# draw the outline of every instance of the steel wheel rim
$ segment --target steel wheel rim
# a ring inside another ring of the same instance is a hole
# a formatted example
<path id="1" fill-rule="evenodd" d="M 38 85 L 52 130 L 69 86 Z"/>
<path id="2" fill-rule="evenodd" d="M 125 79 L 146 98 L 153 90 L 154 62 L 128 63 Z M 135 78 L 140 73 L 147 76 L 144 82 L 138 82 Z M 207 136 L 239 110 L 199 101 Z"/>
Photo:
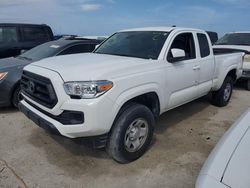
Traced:
<path id="1" fill-rule="evenodd" d="M 141 118 L 137 118 L 139 119 L 134 120 L 128 127 L 125 134 L 124 141 L 125 149 L 129 152 L 135 152 L 139 150 L 144 144 L 146 141 L 148 136 L 149 126 L 146 120 Z"/>
<path id="2" fill-rule="evenodd" d="M 230 97 L 231 93 L 231 88 L 232 90 L 231 85 L 232 84 L 228 83 L 225 88 L 224 93 L 224 101 L 228 101 Z"/>

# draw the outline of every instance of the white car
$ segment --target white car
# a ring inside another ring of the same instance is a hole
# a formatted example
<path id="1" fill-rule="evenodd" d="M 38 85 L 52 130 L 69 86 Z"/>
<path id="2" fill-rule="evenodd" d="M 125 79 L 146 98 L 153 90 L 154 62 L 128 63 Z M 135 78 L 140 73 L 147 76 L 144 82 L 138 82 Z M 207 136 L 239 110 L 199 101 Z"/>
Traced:
<path id="1" fill-rule="evenodd" d="M 243 70 L 242 79 L 246 80 L 247 82 L 247 89 L 250 90 L 250 32 L 248 31 L 245 32 L 237 32 L 229 33 L 224 36 L 216 42 L 216 44 L 212 47 L 214 48 L 216 52 L 222 53 L 242 52 L 244 52 L 245 53 L 243 59 Z"/>
<path id="2" fill-rule="evenodd" d="M 250 161 L 249 163 L 250 155 L 250 108 L 225 134 L 213 150 L 209 157 L 205 163 L 198 177 L 196 184 L 196 188 L 250 188 L 250 180 L 249 176 L 250 172 Z"/>
<path id="3" fill-rule="evenodd" d="M 159 28 L 145 28 L 126 30 L 115 33 L 97 48 L 93 53 L 78 55 L 71 55 L 43 60 L 30 65 L 24 68 L 23 77 L 21 84 L 24 99 L 19 106 L 21 111 L 25 113 L 32 120 L 42 127 L 52 129 L 64 136 L 71 138 L 82 137 L 92 137 L 96 147 L 105 147 L 110 155 L 117 161 L 123 163 L 129 162 L 137 159 L 146 151 L 152 139 L 155 120 L 159 115 L 169 110 L 203 96 L 210 92 L 214 93 L 212 103 L 221 107 L 227 105 L 231 96 L 234 82 L 242 75 L 242 53 L 219 55 L 214 56 L 211 44 L 208 35 L 205 31 L 196 29 L 169 27 L 161 27 Z"/>

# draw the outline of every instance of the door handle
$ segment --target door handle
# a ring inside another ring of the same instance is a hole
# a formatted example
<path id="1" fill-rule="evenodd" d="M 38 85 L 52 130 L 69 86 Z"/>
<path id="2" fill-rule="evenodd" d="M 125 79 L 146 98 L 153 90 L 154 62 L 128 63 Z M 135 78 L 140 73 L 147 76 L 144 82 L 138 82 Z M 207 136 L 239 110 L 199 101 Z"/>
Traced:
<path id="1" fill-rule="evenodd" d="M 193 67 L 193 70 L 200 70 L 200 66 L 197 65 Z"/>

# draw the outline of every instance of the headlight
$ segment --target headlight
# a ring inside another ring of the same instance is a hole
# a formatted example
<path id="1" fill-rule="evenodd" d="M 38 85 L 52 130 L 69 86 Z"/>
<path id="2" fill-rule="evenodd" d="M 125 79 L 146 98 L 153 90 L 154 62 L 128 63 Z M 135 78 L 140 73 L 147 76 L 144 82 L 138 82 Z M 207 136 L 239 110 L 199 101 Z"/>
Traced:
<path id="1" fill-rule="evenodd" d="M 65 92 L 69 95 L 73 97 L 78 97 L 83 99 L 87 99 L 96 98 L 100 96 L 109 90 L 113 87 L 113 83 L 111 81 L 107 81 L 106 80 L 102 81 L 95 81 L 77 82 L 66 82 L 64 85 Z"/>
<path id="2" fill-rule="evenodd" d="M 2 72 L 4 73 L 0 73 L 0 82 L 2 80 L 7 76 L 8 72 Z"/>
<path id="3" fill-rule="evenodd" d="M 247 55 L 244 55 L 243 60 L 243 62 L 250 62 L 250 55 L 249 54 L 245 54 Z"/>

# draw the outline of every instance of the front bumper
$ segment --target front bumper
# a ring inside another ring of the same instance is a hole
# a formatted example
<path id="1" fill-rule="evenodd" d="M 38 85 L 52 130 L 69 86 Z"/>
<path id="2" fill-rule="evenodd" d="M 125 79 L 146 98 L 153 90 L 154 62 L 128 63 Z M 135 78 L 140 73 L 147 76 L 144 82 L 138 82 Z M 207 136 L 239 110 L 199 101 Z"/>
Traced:
<path id="1" fill-rule="evenodd" d="M 21 101 L 21 105 L 25 106 L 27 108 L 35 114 L 48 122 L 56 128 L 60 134 L 66 137 L 72 138 L 85 137 L 89 137 L 102 135 L 108 133 L 110 130 L 119 108 L 116 103 L 109 98 L 105 94 L 97 98 L 93 99 L 73 99 L 68 96 L 65 91 L 63 87 L 64 81 L 58 73 L 45 68 L 29 65 L 24 70 L 44 77 L 50 79 L 55 91 L 58 101 L 56 105 L 52 108 L 49 108 L 35 101 L 23 93 L 24 100 Z M 76 124 L 76 123 L 66 124 L 54 118 L 59 116 L 66 111 L 82 112 L 84 115 L 84 121 L 81 123 Z"/>
<path id="2" fill-rule="evenodd" d="M 96 136 L 105 134 L 109 132 L 113 122 L 113 115 L 112 111 L 107 111 L 107 109 L 111 109 L 114 105 L 112 101 L 107 98 L 96 100 L 76 100 L 71 99 L 65 102 L 60 108 L 61 112 L 68 111 L 76 111 L 84 113 L 84 119 L 83 123 L 79 124 L 64 124 L 58 120 L 54 118 L 60 116 L 60 114 L 56 116 L 47 112 L 45 114 L 44 110 L 39 110 L 39 107 L 35 107 L 35 102 L 28 98 L 24 95 L 25 100 L 22 100 L 19 105 L 21 110 L 24 114 L 38 125 L 44 128 L 44 125 L 50 129 L 55 130 L 62 135 L 70 138 L 85 137 Z M 28 111 L 24 109 L 28 109 Z"/>
<path id="3" fill-rule="evenodd" d="M 23 113 L 30 119 L 39 126 L 45 129 L 46 130 L 47 130 L 56 134 L 60 134 L 59 132 L 54 125 L 45 119 L 41 117 L 32 111 L 22 103 L 19 103 L 19 110 Z"/>
<path id="4" fill-rule="evenodd" d="M 19 110 L 23 113 L 30 119 L 40 127 L 50 132 L 51 133 L 58 135 L 62 135 L 63 136 L 59 131 L 52 123 L 45 119 L 40 116 L 31 110 L 21 102 L 19 104 Z M 108 134 L 103 134 L 97 136 L 87 137 L 82 140 L 76 139 L 77 143 L 83 143 L 85 146 L 86 144 L 97 149 L 105 147 L 108 138 Z"/>

